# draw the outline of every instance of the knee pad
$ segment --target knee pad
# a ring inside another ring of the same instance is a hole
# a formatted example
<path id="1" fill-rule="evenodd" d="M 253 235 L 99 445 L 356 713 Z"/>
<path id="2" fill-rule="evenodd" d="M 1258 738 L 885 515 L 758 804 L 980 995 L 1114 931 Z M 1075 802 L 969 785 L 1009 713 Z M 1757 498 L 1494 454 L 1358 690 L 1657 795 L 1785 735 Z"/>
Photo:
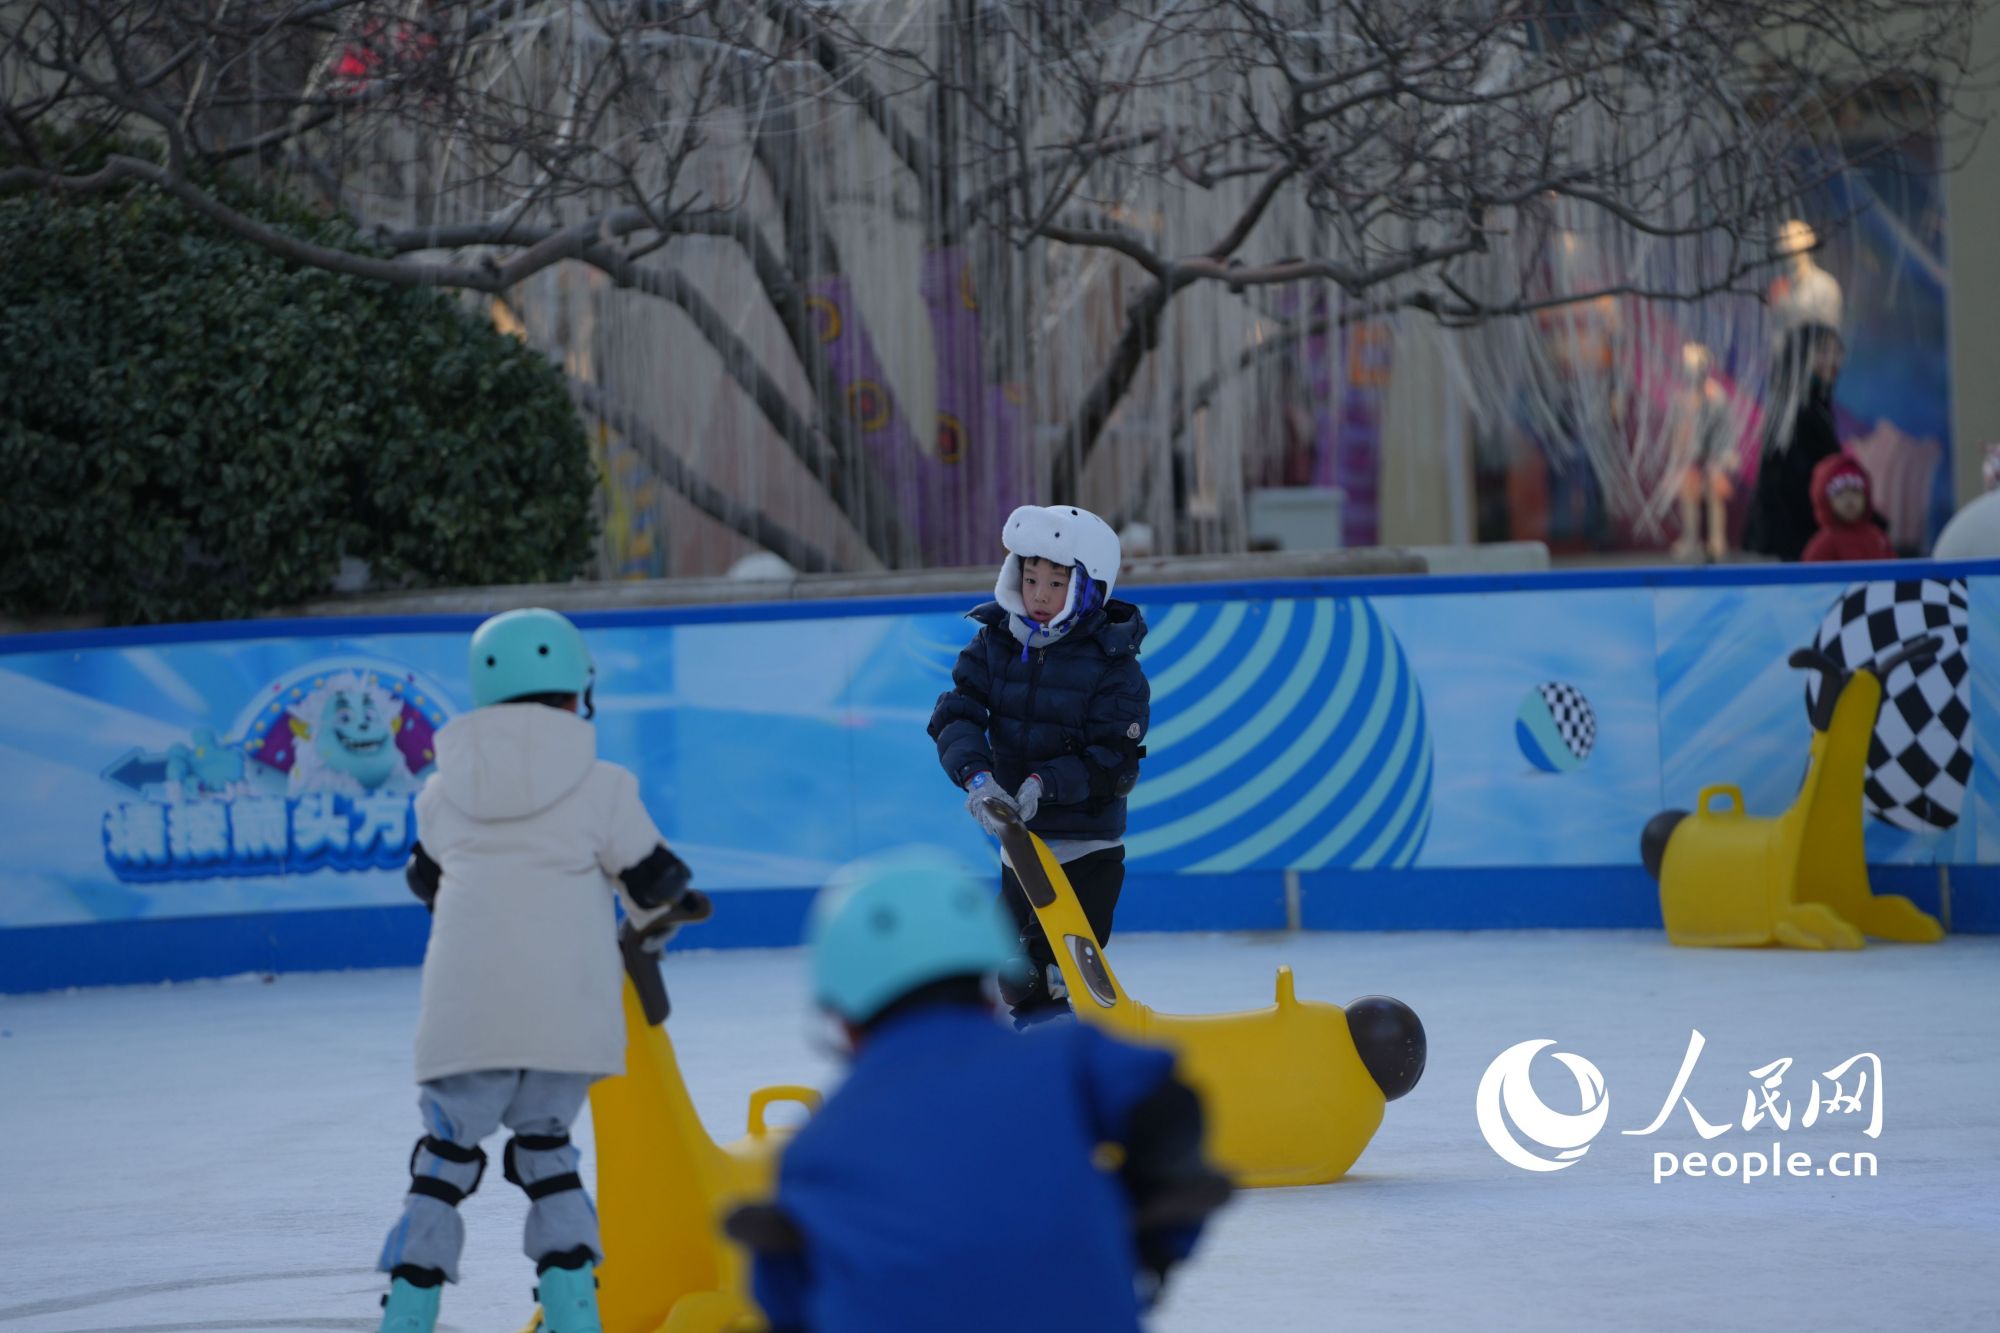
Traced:
<path id="1" fill-rule="evenodd" d="M 410 1193 L 433 1198 L 454 1207 L 476 1191 L 483 1178 L 488 1156 L 477 1146 L 467 1147 L 427 1134 L 418 1140 L 412 1150 L 409 1165 L 411 1178 Z M 441 1177 L 419 1175 L 417 1169 L 417 1161 L 420 1154 L 427 1151 L 446 1162 L 461 1166 L 477 1164 L 470 1184 L 461 1186 Z"/>
<path id="2" fill-rule="evenodd" d="M 580 1176 L 573 1170 L 530 1181 L 520 1175 L 518 1153 L 552 1152 L 569 1146 L 571 1141 L 567 1133 L 553 1135 L 515 1134 L 507 1143 L 503 1156 L 503 1173 L 506 1180 L 522 1189 L 531 1201 L 538 1201 L 553 1194 L 584 1189 Z"/>

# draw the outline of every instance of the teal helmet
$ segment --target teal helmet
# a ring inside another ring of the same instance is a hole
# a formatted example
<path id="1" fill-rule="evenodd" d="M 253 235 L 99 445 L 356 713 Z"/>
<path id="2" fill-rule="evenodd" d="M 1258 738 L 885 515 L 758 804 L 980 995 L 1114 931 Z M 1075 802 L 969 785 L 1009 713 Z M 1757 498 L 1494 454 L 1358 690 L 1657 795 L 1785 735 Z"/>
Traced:
<path id="1" fill-rule="evenodd" d="M 912 847 L 859 860 L 838 871 L 816 900 L 808 925 L 815 1003 L 854 1024 L 865 1024 L 892 1002 L 921 986 L 950 977 L 991 975 L 1008 967 L 1020 949 L 1019 942 L 992 885 L 981 880 L 957 857 L 936 847 Z"/>
<path id="2" fill-rule="evenodd" d="M 558 693 L 587 696 L 594 677 L 594 665 L 580 631 L 569 619 L 549 609 L 529 608 L 506 612 L 488 619 L 475 630 L 470 643 L 468 661 L 473 705 L 478 708 L 535 694 Z"/>

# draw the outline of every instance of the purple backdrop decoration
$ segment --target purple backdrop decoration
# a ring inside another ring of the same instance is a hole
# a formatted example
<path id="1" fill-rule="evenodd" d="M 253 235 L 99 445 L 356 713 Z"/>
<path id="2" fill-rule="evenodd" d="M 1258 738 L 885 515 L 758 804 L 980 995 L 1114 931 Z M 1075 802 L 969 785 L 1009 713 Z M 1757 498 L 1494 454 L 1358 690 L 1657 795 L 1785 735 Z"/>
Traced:
<path id="1" fill-rule="evenodd" d="M 988 384 L 984 373 L 981 320 L 963 250 L 948 247 L 925 254 L 920 285 L 930 321 L 935 360 L 937 416 L 927 446 L 921 444 L 878 358 L 847 279 L 836 275 L 814 281 L 808 299 L 837 393 L 871 461 L 881 473 L 902 519 L 911 525 L 925 563 L 933 565 L 985 564 L 996 557 L 998 532 L 1006 513 L 1024 500 L 1026 489 L 1019 465 L 1026 415 L 1017 386 Z"/>
<path id="2" fill-rule="evenodd" d="M 983 333 L 976 287 L 965 250 L 947 246 L 926 253 L 921 280 L 922 293 L 929 312 L 936 355 L 938 419 L 934 438 L 937 487 L 932 496 L 943 512 L 955 515 L 954 532 L 941 536 L 935 561 L 959 565 L 989 563 L 999 549 L 998 533 L 1006 514 L 1026 499 L 1019 454 L 1025 413 L 1017 386 L 989 384 L 984 370 Z"/>
<path id="3" fill-rule="evenodd" d="M 1310 337 L 1307 350 L 1314 433 L 1313 485 L 1330 486 L 1339 484 L 1337 461 L 1338 422 L 1335 407 L 1338 397 L 1336 342 L 1329 332 L 1323 329 Z M 1316 320 L 1324 318 L 1328 312 L 1325 292 L 1315 294 L 1311 315 Z M 1347 520 L 1343 510 L 1343 533 Z"/>
<path id="4" fill-rule="evenodd" d="M 1375 545 L 1379 540 L 1380 427 L 1383 391 L 1388 379 L 1391 351 L 1387 325 L 1367 323 L 1331 329 L 1323 327 L 1304 339 L 1301 367 L 1310 398 L 1313 427 L 1312 485 L 1342 488 L 1341 537 L 1345 545 Z M 1301 297 L 1295 290 L 1279 293 L 1273 309 L 1283 319 L 1300 318 Z M 1308 319 L 1327 322 L 1333 312 L 1327 292 L 1318 289 L 1311 295 Z"/>
<path id="5" fill-rule="evenodd" d="M 1372 546 L 1379 543 L 1379 493 L 1382 399 L 1389 378 L 1392 353 L 1390 326 L 1371 321 L 1345 327 L 1341 334 L 1347 372 L 1340 398 L 1340 410 L 1337 484 L 1343 489 L 1342 518 L 1343 543 L 1350 546 Z"/>
<path id="6" fill-rule="evenodd" d="M 923 502 L 922 479 L 916 466 L 923 458 L 865 327 L 847 278 L 835 275 L 816 279 L 809 285 L 807 302 L 834 383 L 830 386 L 875 468 L 881 473 L 900 517 L 913 528 L 921 548 L 928 554 L 932 528 L 941 516 Z"/>

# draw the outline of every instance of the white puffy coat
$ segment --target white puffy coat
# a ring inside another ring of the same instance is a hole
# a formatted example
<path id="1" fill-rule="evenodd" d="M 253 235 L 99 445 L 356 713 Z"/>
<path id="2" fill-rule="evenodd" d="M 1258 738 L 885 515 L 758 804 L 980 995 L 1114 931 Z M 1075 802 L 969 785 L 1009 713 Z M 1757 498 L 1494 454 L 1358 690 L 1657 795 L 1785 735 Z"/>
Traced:
<path id="1" fill-rule="evenodd" d="M 575 714 L 533 703 L 491 705 L 451 720 L 436 736 L 437 768 L 417 798 L 418 839 L 442 872 L 424 965 L 415 1061 L 418 1082 L 476 1070 L 519 1068 L 607 1076 L 624 1072 L 623 966 L 616 942 L 615 896 L 623 894 L 615 876 L 644 859 L 663 839 L 640 801 L 636 777 L 623 767 L 596 759 L 594 727 Z"/>
<path id="2" fill-rule="evenodd" d="M 1992 558 L 2000 555 L 2000 491 L 1991 491 L 1977 497 L 1958 510 L 1941 532 L 1932 553 L 1933 558 L 1955 560 Z"/>

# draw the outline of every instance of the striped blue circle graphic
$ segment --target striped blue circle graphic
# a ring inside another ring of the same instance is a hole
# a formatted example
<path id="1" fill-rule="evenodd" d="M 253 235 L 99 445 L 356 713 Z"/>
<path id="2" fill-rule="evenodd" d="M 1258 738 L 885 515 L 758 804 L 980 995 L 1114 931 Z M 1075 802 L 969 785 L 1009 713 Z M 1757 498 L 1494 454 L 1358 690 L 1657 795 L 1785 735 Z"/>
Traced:
<path id="1" fill-rule="evenodd" d="M 1153 871 L 1224 872 L 1249 869 L 1407 866 L 1420 851 L 1431 819 L 1432 745 L 1419 686 L 1399 643 L 1365 598 L 1176 604 L 1152 627 L 1142 652 L 1152 691 L 1152 724 L 1139 783 L 1131 796 L 1127 853 Z"/>

